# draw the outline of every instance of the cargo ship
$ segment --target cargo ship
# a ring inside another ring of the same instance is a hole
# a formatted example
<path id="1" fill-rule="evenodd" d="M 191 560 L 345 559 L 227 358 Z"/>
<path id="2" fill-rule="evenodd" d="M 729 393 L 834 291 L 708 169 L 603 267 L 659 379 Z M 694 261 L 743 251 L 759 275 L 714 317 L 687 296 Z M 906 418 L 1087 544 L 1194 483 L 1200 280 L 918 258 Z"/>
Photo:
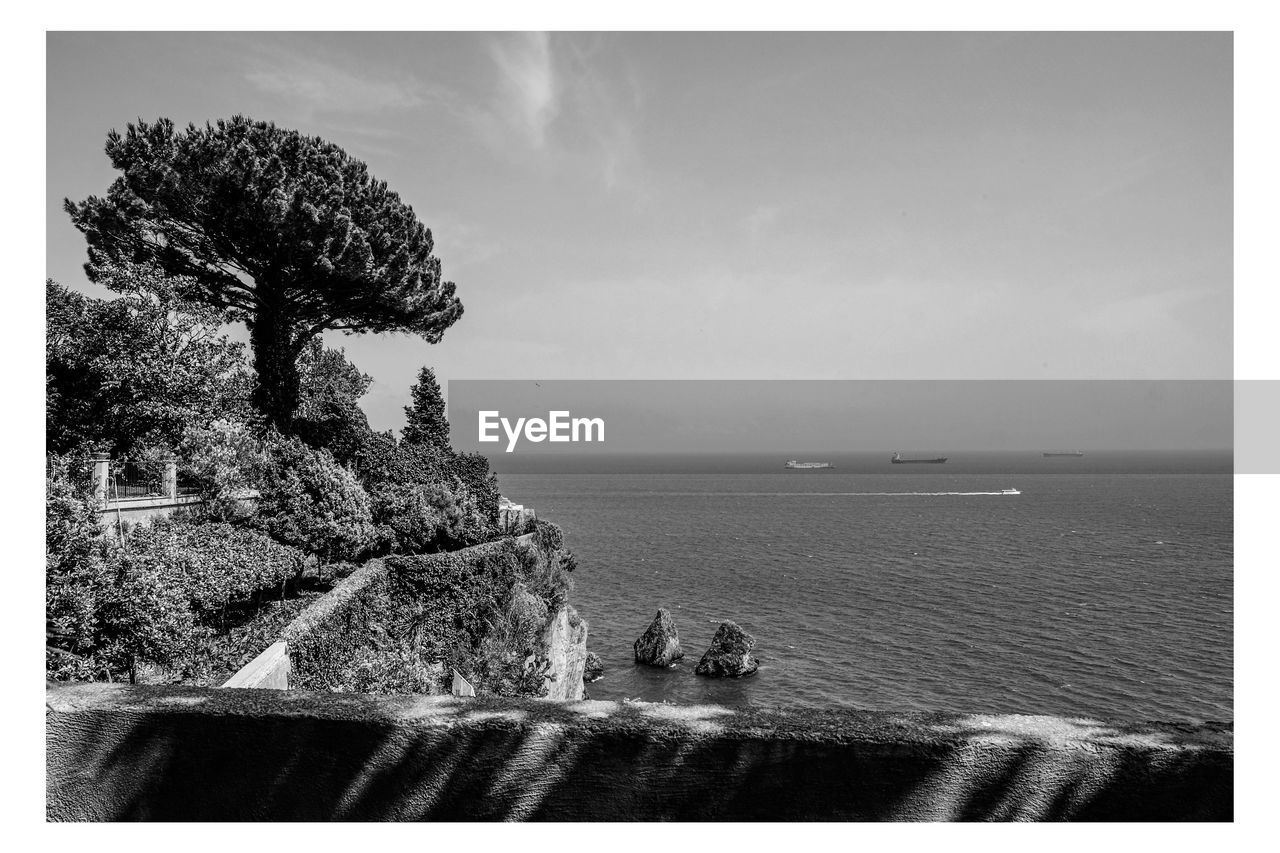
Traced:
<path id="1" fill-rule="evenodd" d="M 835 467 L 828 462 L 805 462 L 794 460 L 790 460 L 785 463 L 784 467 L 788 469 L 820 469 Z"/>
<path id="2" fill-rule="evenodd" d="M 1083 451 L 1052 451 L 1043 453 L 1043 457 L 1082 457 L 1085 455 Z"/>
<path id="3" fill-rule="evenodd" d="M 904 458 L 896 450 L 889 461 L 894 464 L 941 464 L 947 462 L 948 457 L 927 458 L 913 459 Z"/>

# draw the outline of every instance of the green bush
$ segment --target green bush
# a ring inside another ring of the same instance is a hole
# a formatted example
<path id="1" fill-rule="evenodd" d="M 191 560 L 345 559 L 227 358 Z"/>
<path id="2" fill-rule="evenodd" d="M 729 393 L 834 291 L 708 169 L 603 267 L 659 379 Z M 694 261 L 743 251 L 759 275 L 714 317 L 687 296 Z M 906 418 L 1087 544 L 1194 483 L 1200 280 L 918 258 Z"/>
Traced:
<path id="1" fill-rule="evenodd" d="M 499 489 L 497 476 L 492 471 L 487 457 L 478 453 L 453 453 L 449 462 L 449 472 L 465 486 L 483 523 L 492 528 L 496 528 L 498 520 Z"/>
<path id="2" fill-rule="evenodd" d="M 482 640 L 494 624 L 500 621 L 501 612 L 522 573 L 525 555 L 510 539 L 480 548 L 416 557 L 391 557 L 386 560 L 390 575 L 390 595 L 398 604 L 400 627 L 396 632 L 424 661 L 440 661 L 446 669 L 454 668 L 479 682 L 474 662 Z"/>
<path id="3" fill-rule="evenodd" d="M 191 605 L 202 616 L 224 611 L 227 605 L 265 590 L 282 589 L 287 582 L 300 576 L 306 556 L 297 549 L 278 543 L 258 532 L 224 523 L 186 524 L 155 523 L 136 528 L 126 541 L 132 554 L 148 557 L 176 572 L 182 577 Z"/>
<path id="4" fill-rule="evenodd" d="M 105 545 L 98 509 L 88 492 L 89 474 L 64 457 L 50 456 L 47 461 L 46 484 L 46 639 L 47 647 L 46 664 L 49 677 L 57 679 L 93 679 L 96 665 L 90 658 L 94 649 L 97 593 L 101 584 L 102 550 Z"/>
<path id="5" fill-rule="evenodd" d="M 357 402 L 367 391 L 373 380 L 347 359 L 344 350 L 324 348 L 320 337 L 311 339 L 303 348 L 296 362 L 299 378 L 299 400 L 292 427 L 293 433 L 313 448 L 328 450 L 343 465 L 349 464 L 359 452 L 370 433 L 367 417 Z"/>
<path id="6" fill-rule="evenodd" d="M 97 597 L 97 631 L 94 640 L 94 656 L 110 672 L 127 673 L 130 681 L 135 681 L 140 663 L 172 668 L 193 649 L 202 636 L 211 632 L 198 624 L 190 604 L 188 579 L 177 566 L 155 555 L 129 552 L 116 541 L 108 540 Z"/>
<path id="7" fill-rule="evenodd" d="M 506 538 L 463 550 L 414 556 L 392 556 L 369 563 L 330 594 L 326 606 L 292 628 L 288 636 L 294 684 L 303 689 L 370 692 L 447 692 L 451 669 L 464 674 L 481 695 L 545 696 L 549 666 L 545 637 L 571 586 L 567 571 L 572 559 L 562 547 L 562 534 L 553 524 L 541 528 L 541 544 Z M 571 611 L 570 622 L 576 628 L 579 621 Z"/>
<path id="8" fill-rule="evenodd" d="M 185 300 L 194 285 L 191 279 L 167 276 L 151 266 L 127 264 L 104 266 L 98 270 L 101 282 L 122 295 L 105 300 L 83 296 L 51 281 L 46 282 L 46 447 L 60 452 L 105 447 L 120 455 L 147 446 L 174 446 L 187 424 L 207 422 L 222 415 L 247 417 L 250 374 L 244 360 L 243 345 L 218 332 L 225 319 L 222 311 Z"/>
<path id="9" fill-rule="evenodd" d="M 321 556 L 327 561 L 360 559 L 376 542 L 369 497 L 353 473 L 339 464 L 328 451 L 310 448 L 299 440 L 272 435 L 267 442 L 267 461 L 260 480 L 258 505 L 252 523 L 278 541 Z"/>
<path id="10" fill-rule="evenodd" d="M 218 521 L 243 521 L 254 513 L 252 503 L 242 500 L 246 492 L 257 488 L 269 461 L 263 444 L 243 422 L 221 419 L 206 426 L 189 425 L 185 430 L 179 451 L 183 461 L 184 470 L 194 478 L 200 490 L 202 501 L 199 512 L 203 517 Z"/>
<path id="11" fill-rule="evenodd" d="M 141 664 L 182 671 L 213 635 L 212 624 L 230 601 L 245 598 L 264 589 L 275 589 L 302 570 L 304 555 L 278 543 L 259 533 L 227 524 L 194 524 L 162 521 L 136 527 L 128 534 L 100 525 L 98 507 L 78 484 L 88 482 L 82 471 L 73 471 L 64 459 L 51 458 L 46 479 L 46 674 L 55 680 L 136 679 Z"/>
<path id="12" fill-rule="evenodd" d="M 533 532 L 533 546 L 539 558 L 530 563 L 526 573 L 526 581 L 531 589 L 545 601 L 554 613 L 566 604 L 574 585 L 570 575 L 576 568 L 576 559 L 572 553 L 563 548 L 563 532 L 557 524 L 543 521 L 536 521 Z"/>
<path id="13" fill-rule="evenodd" d="M 456 549 L 492 540 L 496 534 L 496 481 L 484 487 L 492 492 L 477 493 L 456 471 L 474 474 L 474 461 L 463 461 L 451 451 L 430 445 L 397 442 L 391 434 L 372 434 L 356 458 L 355 469 L 369 494 L 372 518 L 377 530 L 379 553 L 414 554 Z"/>
<path id="14" fill-rule="evenodd" d="M 139 664 L 169 665 L 189 649 L 201 633 L 189 603 L 186 579 L 174 566 L 149 554 L 132 554 L 117 532 L 101 530 L 96 505 L 79 495 L 67 477 L 55 472 L 47 478 L 46 519 L 46 675 L 54 680 L 135 679 Z"/>
<path id="15" fill-rule="evenodd" d="M 551 663 L 546 657 L 542 638 L 551 617 L 547 602 L 530 591 L 523 583 L 517 582 L 512 589 L 491 630 L 483 636 L 472 666 L 475 677 L 491 693 L 501 696 L 543 696 L 547 693 L 546 676 Z"/>

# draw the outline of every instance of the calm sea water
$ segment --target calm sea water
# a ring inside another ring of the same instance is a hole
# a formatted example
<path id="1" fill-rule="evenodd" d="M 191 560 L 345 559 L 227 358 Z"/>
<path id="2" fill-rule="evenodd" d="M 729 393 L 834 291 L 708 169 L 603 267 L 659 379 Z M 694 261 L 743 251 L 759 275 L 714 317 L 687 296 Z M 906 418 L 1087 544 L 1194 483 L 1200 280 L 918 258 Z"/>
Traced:
<path id="1" fill-rule="evenodd" d="M 1043 459 L 1035 454 L 959 458 L 943 466 L 888 466 L 884 457 L 827 456 L 836 470 L 786 471 L 778 457 L 635 458 L 577 463 L 522 461 L 522 473 L 496 459 L 504 493 L 562 526 L 579 561 L 573 602 L 590 624 L 589 647 L 604 659 L 607 676 L 587 687 L 593 698 L 756 705 L 1033 713 L 1169 720 L 1232 720 L 1232 481 L 1229 455 L 1092 454 L 1082 459 Z M 724 619 L 732 619 L 758 639 L 759 672 L 744 680 L 716 680 L 694 676 L 693 667 Z M 670 671 L 634 666 L 631 646 L 661 605 L 673 611 L 687 657 Z M 1019 496 L 927 493 L 997 491 L 1019 488 Z"/>

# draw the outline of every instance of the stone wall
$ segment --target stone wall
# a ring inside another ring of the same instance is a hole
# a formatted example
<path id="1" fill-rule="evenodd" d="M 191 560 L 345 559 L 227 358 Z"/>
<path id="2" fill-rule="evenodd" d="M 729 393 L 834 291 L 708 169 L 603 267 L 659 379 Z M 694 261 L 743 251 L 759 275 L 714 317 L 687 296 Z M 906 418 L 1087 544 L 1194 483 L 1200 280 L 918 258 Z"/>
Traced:
<path id="1" fill-rule="evenodd" d="M 403 604 L 392 589 L 390 567 L 381 559 L 370 561 L 302 612 L 282 631 L 278 642 L 232 677 L 224 686 L 284 689 L 296 686 L 312 689 L 346 690 L 350 687 L 342 682 L 342 663 L 355 659 L 370 648 L 386 613 Z M 583 681 L 588 624 L 567 604 L 552 616 L 544 638 L 550 664 L 547 678 L 548 700 L 578 700 L 584 697 Z M 490 543 L 450 553 L 456 556 L 478 555 L 499 546 Z M 533 543 L 533 534 L 514 537 L 519 543 Z"/>
<path id="2" fill-rule="evenodd" d="M 196 508 L 202 503 L 202 499 L 194 494 L 184 496 L 170 496 L 110 499 L 104 502 L 100 511 L 100 522 L 105 525 L 119 523 L 129 526 L 163 517 L 167 518 L 179 511 L 190 511 Z"/>
<path id="3" fill-rule="evenodd" d="M 526 701 L 78 684 L 47 686 L 47 817 L 51 820 L 949 820 L 1231 820 L 1233 815 L 1233 742 L 1231 725 L 1125 724 L 1045 717 L 853 712 L 773 712 L 639 703 Z"/>

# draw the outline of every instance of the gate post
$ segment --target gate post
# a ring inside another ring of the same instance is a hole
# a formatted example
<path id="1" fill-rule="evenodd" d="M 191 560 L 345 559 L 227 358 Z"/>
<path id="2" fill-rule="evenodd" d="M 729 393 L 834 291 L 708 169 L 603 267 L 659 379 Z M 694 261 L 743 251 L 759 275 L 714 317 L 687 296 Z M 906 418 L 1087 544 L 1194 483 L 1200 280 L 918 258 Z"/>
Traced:
<path id="1" fill-rule="evenodd" d="M 110 466 L 110 454 L 106 452 L 96 452 L 89 456 L 92 467 L 93 498 L 99 503 L 105 503 L 107 498 Z"/>
<path id="2" fill-rule="evenodd" d="M 173 499 L 177 497 L 177 460 L 174 455 L 170 454 L 161 459 L 164 465 L 162 479 L 162 494 L 166 497 Z"/>

